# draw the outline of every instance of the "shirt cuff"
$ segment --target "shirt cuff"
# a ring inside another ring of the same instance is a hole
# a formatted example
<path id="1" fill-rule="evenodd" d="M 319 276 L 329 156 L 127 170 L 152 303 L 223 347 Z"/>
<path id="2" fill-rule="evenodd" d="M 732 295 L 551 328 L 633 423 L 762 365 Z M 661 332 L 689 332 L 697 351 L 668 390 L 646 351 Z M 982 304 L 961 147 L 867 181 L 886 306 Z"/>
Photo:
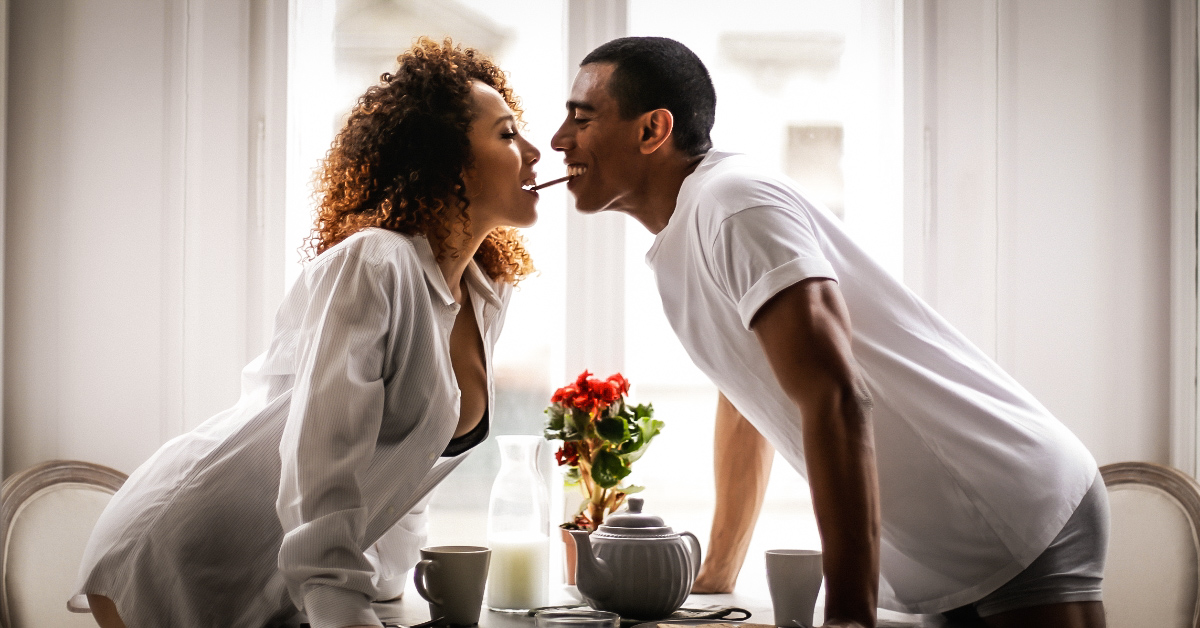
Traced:
<path id="1" fill-rule="evenodd" d="M 383 626 L 372 609 L 370 599 L 360 592 L 333 586 L 317 586 L 309 591 L 304 597 L 305 613 L 312 628 L 342 628 L 350 626 Z"/>
<path id="2" fill-rule="evenodd" d="M 818 257 L 810 257 L 792 260 L 765 273 L 743 296 L 737 306 L 739 316 L 745 328 L 750 331 L 750 324 L 758 310 L 768 301 L 782 290 L 803 280 L 817 277 L 838 280 L 832 266 L 826 259 Z"/>

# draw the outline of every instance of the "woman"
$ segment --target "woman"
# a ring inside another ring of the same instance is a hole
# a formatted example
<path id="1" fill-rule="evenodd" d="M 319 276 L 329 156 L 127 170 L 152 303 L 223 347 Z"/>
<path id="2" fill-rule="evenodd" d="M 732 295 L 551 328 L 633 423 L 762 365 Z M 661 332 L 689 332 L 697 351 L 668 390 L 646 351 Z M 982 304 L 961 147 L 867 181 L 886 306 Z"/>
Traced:
<path id="1" fill-rule="evenodd" d="M 235 406 L 165 445 L 135 472 L 103 513 L 85 552 L 77 594 L 85 594 L 100 626 L 259 626 L 279 624 L 303 610 L 313 627 L 379 626 L 369 603 L 398 595 L 422 541 L 420 516 L 427 493 L 487 434 L 492 396 L 490 360 L 513 284 L 534 270 L 514 228 L 535 223 L 537 194 L 528 191 L 540 153 L 518 133 L 515 101 L 499 68 L 475 51 L 423 39 L 399 57 L 399 68 L 363 95 L 331 148 L 318 178 L 320 206 L 311 244 L 316 254 L 280 306 L 271 347 L 243 371 L 243 394 Z"/>

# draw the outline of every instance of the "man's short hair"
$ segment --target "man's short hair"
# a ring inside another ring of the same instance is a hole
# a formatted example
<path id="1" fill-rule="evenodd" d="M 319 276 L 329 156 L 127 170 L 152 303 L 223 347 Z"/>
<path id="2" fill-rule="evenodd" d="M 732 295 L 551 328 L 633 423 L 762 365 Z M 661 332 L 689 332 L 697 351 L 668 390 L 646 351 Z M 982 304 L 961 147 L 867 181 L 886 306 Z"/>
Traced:
<path id="1" fill-rule="evenodd" d="M 710 134 L 715 118 L 716 94 L 708 71 L 697 55 L 678 41 L 661 37 L 625 37 L 609 41 L 589 53 L 581 63 L 581 67 L 590 63 L 611 63 L 615 66 L 608 85 L 609 92 L 617 102 L 621 118 L 628 119 L 655 109 L 668 109 L 674 118 L 673 135 L 676 148 L 689 155 L 700 155 L 712 147 Z"/>

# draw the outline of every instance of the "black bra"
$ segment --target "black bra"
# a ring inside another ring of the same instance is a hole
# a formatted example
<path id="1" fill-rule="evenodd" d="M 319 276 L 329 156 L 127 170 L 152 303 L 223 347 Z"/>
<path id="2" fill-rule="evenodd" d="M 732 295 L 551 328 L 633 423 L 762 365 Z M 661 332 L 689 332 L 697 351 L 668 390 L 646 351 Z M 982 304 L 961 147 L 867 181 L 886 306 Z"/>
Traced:
<path id="1" fill-rule="evenodd" d="M 441 455 L 441 457 L 452 457 L 457 456 L 467 451 L 481 443 L 486 439 L 489 429 L 489 411 L 485 407 L 485 411 L 478 424 L 470 431 L 460 436 L 454 438 L 450 441 Z"/>

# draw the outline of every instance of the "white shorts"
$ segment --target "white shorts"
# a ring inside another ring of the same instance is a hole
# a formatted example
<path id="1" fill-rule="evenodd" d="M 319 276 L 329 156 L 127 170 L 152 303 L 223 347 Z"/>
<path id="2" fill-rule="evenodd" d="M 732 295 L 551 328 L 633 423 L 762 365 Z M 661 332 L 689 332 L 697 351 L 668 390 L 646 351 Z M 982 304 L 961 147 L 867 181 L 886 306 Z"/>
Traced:
<path id="1" fill-rule="evenodd" d="M 958 618 L 974 615 L 986 617 L 1017 609 L 1049 604 L 1101 600 L 1101 587 L 1109 535 L 1109 510 L 1107 490 L 1099 474 L 1060 533 L 1037 559 L 1010 581 L 975 603 L 947 613 L 947 617 Z"/>

